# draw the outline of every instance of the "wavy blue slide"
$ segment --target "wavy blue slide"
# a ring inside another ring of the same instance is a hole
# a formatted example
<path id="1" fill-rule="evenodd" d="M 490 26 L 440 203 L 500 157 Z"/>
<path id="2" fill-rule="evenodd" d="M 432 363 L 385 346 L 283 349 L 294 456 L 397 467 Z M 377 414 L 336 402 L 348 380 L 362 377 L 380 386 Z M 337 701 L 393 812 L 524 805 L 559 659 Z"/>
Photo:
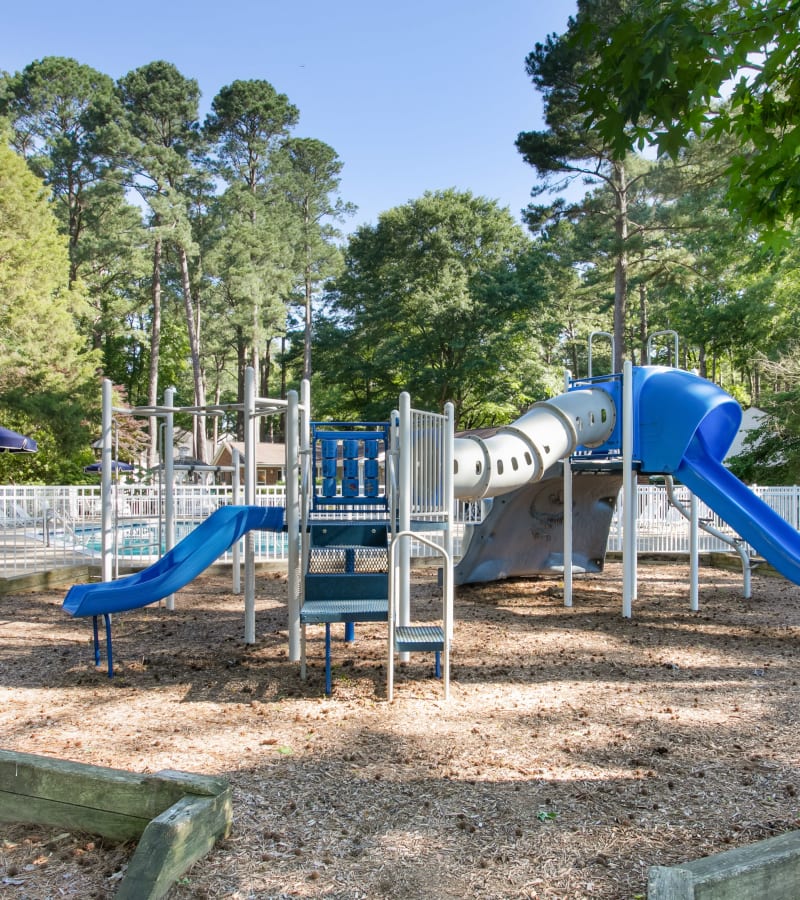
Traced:
<path id="1" fill-rule="evenodd" d="M 716 385 L 690 373 L 656 367 L 645 367 L 634 371 L 638 418 L 636 427 L 643 472 L 672 474 L 702 500 L 787 579 L 800 584 L 800 534 L 723 466 L 722 461 L 735 436 L 741 420 L 741 409 L 736 401 Z"/>
<path id="2" fill-rule="evenodd" d="M 67 594 L 62 607 L 73 616 L 93 616 L 106 615 L 145 606 L 161 600 L 183 587 L 195 578 L 249 530 L 283 530 L 284 512 L 283 507 L 228 506 L 218 509 L 153 565 L 136 573 L 111 582 L 73 585 Z"/>

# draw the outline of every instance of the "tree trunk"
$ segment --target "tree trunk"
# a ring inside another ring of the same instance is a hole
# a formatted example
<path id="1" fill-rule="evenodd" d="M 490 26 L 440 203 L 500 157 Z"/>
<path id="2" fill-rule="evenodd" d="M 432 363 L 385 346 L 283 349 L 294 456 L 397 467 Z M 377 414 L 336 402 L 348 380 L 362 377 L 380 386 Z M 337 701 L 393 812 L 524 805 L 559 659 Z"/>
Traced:
<path id="1" fill-rule="evenodd" d="M 158 405 L 159 369 L 161 325 L 161 286 L 160 271 L 162 252 L 162 242 L 160 237 L 156 237 L 154 245 L 153 258 L 151 340 L 148 391 L 148 405 L 153 406 Z M 152 416 L 149 420 L 150 441 L 148 451 L 148 468 L 153 469 L 158 463 L 158 429 L 159 421 L 158 417 Z"/>
<path id="2" fill-rule="evenodd" d="M 280 347 L 281 361 L 280 390 L 279 399 L 286 399 L 287 395 L 287 383 L 286 360 L 286 336 L 284 333 L 281 337 L 281 349 Z"/>
<path id="3" fill-rule="evenodd" d="M 236 326 L 237 370 L 237 395 L 240 405 L 244 400 L 244 375 L 247 364 L 247 353 L 248 349 L 244 334 L 240 326 Z M 238 441 L 244 441 L 244 414 L 242 410 L 238 410 L 236 414 L 237 418 L 236 429 L 236 436 Z"/>
<path id="4" fill-rule="evenodd" d="M 621 372 L 625 356 L 625 333 L 628 267 L 627 244 L 628 233 L 627 180 L 623 161 L 615 161 L 613 165 L 613 179 L 616 209 L 615 226 L 616 237 L 615 290 L 613 328 L 615 349 L 614 360 L 614 371 Z"/>
<path id="5" fill-rule="evenodd" d="M 640 359 L 643 363 L 647 361 L 647 339 L 649 327 L 648 320 L 647 293 L 646 284 L 639 284 L 639 331 L 640 353 Z"/>
<path id="6" fill-rule="evenodd" d="M 199 349 L 199 337 L 196 325 L 194 303 L 192 297 L 187 253 L 183 246 L 178 246 L 184 307 L 189 341 L 193 375 L 194 391 L 194 405 L 202 408 L 206 404 Z M 204 463 L 209 463 L 206 436 L 206 416 L 202 414 L 194 416 L 193 432 L 194 456 Z"/>

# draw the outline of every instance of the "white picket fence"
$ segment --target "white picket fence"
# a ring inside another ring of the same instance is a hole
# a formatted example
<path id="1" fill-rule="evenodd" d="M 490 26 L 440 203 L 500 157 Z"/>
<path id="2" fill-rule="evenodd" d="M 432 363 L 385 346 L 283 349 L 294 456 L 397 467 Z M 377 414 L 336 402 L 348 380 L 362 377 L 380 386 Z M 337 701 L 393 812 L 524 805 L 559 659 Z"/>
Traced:
<path id="1" fill-rule="evenodd" d="M 4 577 L 99 561 L 100 539 L 100 486 L 0 486 L 0 576 Z M 115 484 L 113 501 L 117 550 L 121 563 L 146 563 L 158 557 L 162 550 L 163 499 L 157 487 Z M 638 489 L 638 546 L 640 553 L 687 554 L 689 550 L 689 524 L 668 501 L 663 485 L 643 485 Z M 175 494 L 176 538 L 182 537 L 217 508 L 235 502 L 230 486 L 178 485 Z M 800 530 L 800 486 L 753 488 L 764 501 L 795 528 Z M 287 557 L 286 535 L 265 531 L 256 542 L 256 561 L 285 561 Z M 457 503 L 453 553 L 458 558 L 463 524 L 479 522 L 484 508 L 481 503 Z M 286 505 L 283 486 L 257 487 L 257 504 L 271 506 Z M 611 551 L 622 550 L 620 506 L 612 523 L 607 547 Z M 701 531 L 700 552 L 729 551 L 725 543 Z M 700 502 L 700 516 L 725 533 L 735 536 L 713 512 Z M 688 492 L 677 486 L 676 495 L 688 506 Z M 425 556 L 426 550 L 421 544 L 413 552 Z"/>

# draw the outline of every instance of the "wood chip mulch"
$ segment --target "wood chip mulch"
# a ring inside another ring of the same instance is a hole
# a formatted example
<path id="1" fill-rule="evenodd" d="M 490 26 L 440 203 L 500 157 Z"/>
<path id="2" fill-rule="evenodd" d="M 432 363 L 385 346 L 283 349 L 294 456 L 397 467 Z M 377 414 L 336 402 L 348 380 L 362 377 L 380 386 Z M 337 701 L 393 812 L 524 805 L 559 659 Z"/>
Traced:
<path id="1" fill-rule="evenodd" d="M 225 777 L 235 790 L 233 833 L 175 883 L 170 898 L 333 898 L 550 898 L 632 900 L 645 897 L 648 866 L 669 865 L 800 828 L 797 689 L 800 676 L 800 589 L 775 576 L 753 575 L 753 600 L 741 599 L 741 574 L 702 566 L 699 613 L 688 608 L 688 565 L 673 562 L 639 565 L 639 594 L 631 621 L 621 618 L 621 566 L 576 580 L 574 606 L 565 609 L 558 580 L 530 579 L 458 588 L 450 702 L 445 703 L 428 654 L 396 670 L 395 703 L 386 703 L 386 626 L 358 625 L 355 644 L 334 641 L 334 696 L 324 697 L 322 627 L 309 629 L 309 677 L 304 683 L 287 656 L 285 576 L 258 575 L 256 644 L 243 644 L 243 597 L 232 594 L 230 577 L 208 574 L 180 593 L 174 613 L 156 606 L 115 616 L 113 637 L 118 672 L 112 681 L 92 663 L 90 621 L 70 619 L 61 609 L 62 589 L 0 597 L 0 747 L 141 772 L 175 769 Z M 0 898 L 112 898 L 134 848 L 54 828 L 9 823 L 0 827 Z M 439 594 L 429 571 L 415 572 L 414 606 L 420 620 L 433 617 Z"/>

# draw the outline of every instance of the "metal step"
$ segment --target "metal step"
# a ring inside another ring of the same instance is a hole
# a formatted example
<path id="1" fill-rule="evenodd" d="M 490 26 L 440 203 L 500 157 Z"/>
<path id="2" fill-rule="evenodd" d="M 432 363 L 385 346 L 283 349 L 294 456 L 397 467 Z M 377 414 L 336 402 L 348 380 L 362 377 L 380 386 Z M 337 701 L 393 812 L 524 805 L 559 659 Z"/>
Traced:
<path id="1" fill-rule="evenodd" d="M 445 643 L 444 630 L 441 626 L 418 625 L 396 626 L 395 631 L 395 649 L 399 652 L 443 651 Z"/>
<path id="2" fill-rule="evenodd" d="M 388 621 L 388 598 L 378 598 L 342 599 L 314 600 L 305 602 L 300 611 L 300 621 L 304 624 L 315 624 L 361 622 L 373 622 Z"/>

